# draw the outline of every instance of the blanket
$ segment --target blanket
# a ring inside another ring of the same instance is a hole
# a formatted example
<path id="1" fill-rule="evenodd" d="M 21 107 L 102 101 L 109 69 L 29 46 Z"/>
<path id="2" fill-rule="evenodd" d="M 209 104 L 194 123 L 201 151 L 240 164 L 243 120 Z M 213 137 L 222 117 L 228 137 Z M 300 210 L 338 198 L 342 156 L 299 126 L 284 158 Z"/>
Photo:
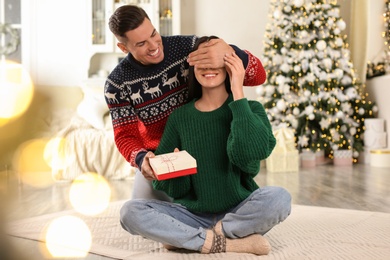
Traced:
<path id="1" fill-rule="evenodd" d="M 119 152 L 115 144 L 111 124 L 109 117 L 105 119 L 106 127 L 102 129 L 96 129 L 78 115 L 74 115 L 66 126 L 57 132 L 56 137 L 65 141 L 57 143 L 56 152 L 62 156 L 62 162 L 59 167 L 52 167 L 52 175 L 55 181 L 69 181 L 73 180 L 82 174 L 88 172 L 96 173 L 103 176 L 107 179 L 120 179 L 131 178 L 134 174 L 134 170 Z"/>

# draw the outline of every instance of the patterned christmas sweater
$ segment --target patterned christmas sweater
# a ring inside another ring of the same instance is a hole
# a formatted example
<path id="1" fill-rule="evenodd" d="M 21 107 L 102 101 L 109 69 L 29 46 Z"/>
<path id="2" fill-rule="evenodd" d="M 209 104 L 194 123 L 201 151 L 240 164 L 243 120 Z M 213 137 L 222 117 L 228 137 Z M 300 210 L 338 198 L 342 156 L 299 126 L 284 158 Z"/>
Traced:
<path id="1" fill-rule="evenodd" d="M 104 89 L 106 102 L 110 111 L 113 126 L 115 143 L 119 151 L 132 166 L 140 168 L 143 158 L 147 151 L 155 151 L 159 143 L 168 117 L 173 111 L 187 102 L 187 78 L 189 65 L 186 60 L 194 45 L 197 38 L 196 36 L 170 36 L 162 38 L 164 53 L 164 60 L 158 64 L 146 66 L 140 64 L 129 54 L 118 64 L 108 77 Z M 243 61 L 246 71 L 244 86 L 251 86 L 261 85 L 266 80 L 266 73 L 259 59 L 247 51 L 240 50 L 237 46 L 232 46 L 237 54 Z"/>

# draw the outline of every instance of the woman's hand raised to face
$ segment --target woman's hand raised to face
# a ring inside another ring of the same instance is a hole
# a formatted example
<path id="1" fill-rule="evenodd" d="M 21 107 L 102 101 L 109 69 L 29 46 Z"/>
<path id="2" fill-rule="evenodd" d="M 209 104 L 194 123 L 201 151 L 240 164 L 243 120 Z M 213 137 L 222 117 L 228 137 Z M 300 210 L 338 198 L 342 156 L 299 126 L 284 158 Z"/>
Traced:
<path id="1" fill-rule="evenodd" d="M 233 51 L 232 53 L 225 55 L 224 59 L 227 72 L 230 78 L 230 80 L 231 88 L 234 100 L 236 100 L 244 98 L 243 84 L 245 75 L 245 69 L 243 65 L 242 61 Z"/>

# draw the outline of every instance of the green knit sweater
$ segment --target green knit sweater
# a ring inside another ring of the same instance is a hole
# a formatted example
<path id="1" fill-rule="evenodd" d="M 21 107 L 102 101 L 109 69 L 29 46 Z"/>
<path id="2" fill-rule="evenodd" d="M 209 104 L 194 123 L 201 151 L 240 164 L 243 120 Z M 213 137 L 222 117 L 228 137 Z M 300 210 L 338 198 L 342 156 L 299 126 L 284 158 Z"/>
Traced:
<path id="1" fill-rule="evenodd" d="M 269 120 L 263 107 L 259 102 L 246 100 L 246 98 L 233 101 L 231 94 L 222 107 L 210 112 L 201 112 L 196 109 L 193 101 L 174 111 L 170 116 L 167 123 L 160 143 L 155 153 L 159 154 L 172 152 L 176 146 L 180 150 L 185 150 L 197 160 L 197 174 L 160 181 L 153 181 L 154 188 L 165 192 L 174 199 L 174 202 L 184 205 L 189 211 L 201 213 L 221 213 L 237 205 L 248 197 L 258 186 L 253 179 L 258 173 L 260 169 L 260 160 L 267 158 L 272 151 L 276 143 Z"/>

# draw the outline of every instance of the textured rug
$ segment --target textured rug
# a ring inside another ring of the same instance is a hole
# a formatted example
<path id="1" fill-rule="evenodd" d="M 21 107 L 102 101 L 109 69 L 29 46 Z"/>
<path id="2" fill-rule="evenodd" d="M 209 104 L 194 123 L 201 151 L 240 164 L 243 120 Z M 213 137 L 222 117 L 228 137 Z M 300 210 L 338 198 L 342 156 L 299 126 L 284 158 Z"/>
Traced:
<path id="1" fill-rule="evenodd" d="M 106 211 L 99 216 L 89 217 L 81 215 L 74 211 L 68 211 L 16 221 L 7 225 L 8 235 L 39 241 L 44 241 L 46 226 L 53 220 L 67 215 L 79 217 L 88 227 L 92 235 L 92 244 L 89 252 L 95 254 L 117 259 L 157 259 L 161 260 L 206 259 L 226 259 L 230 260 L 251 259 L 360 259 L 390 259 L 390 214 L 375 212 L 349 210 L 330 208 L 293 205 L 292 213 L 287 220 L 274 228 L 266 235 L 272 246 L 272 250 L 269 255 L 260 257 L 248 254 L 222 253 L 224 254 L 205 255 L 189 252 L 180 252 L 168 251 L 159 243 L 144 239 L 138 236 L 133 236 L 122 230 L 118 221 L 120 207 L 124 201 L 112 202 Z"/>

